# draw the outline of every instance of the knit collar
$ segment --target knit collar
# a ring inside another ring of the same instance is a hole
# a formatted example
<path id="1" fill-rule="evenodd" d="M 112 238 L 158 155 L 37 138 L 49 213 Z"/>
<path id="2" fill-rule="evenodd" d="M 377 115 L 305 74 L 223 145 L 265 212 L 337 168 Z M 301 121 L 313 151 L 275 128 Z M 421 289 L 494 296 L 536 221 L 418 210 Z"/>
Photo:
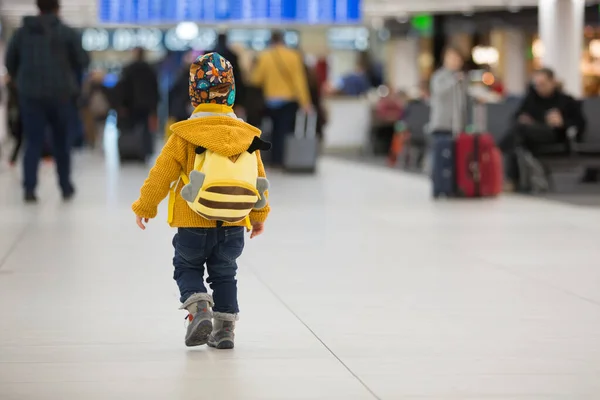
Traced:
<path id="1" fill-rule="evenodd" d="M 194 110 L 193 114 L 199 113 L 203 112 L 208 113 L 229 114 L 234 112 L 232 107 L 225 105 L 218 104 L 202 103 L 197 106 Z"/>

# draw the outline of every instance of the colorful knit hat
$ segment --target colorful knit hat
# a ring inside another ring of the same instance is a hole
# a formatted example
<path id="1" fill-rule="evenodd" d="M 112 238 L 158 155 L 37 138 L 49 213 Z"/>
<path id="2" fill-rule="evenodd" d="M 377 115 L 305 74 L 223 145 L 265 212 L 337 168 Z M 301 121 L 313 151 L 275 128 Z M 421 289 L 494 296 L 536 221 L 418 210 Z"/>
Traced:
<path id="1" fill-rule="evenodd" d="M 236 92 L 232 64 L 218 53 L 209 53 L 198 57 L 191 65 L 190 70 L 189 94 L 192 105 L 196 107 L 201 104 L 216 104 L 230 106 L 234 106 Z"/>

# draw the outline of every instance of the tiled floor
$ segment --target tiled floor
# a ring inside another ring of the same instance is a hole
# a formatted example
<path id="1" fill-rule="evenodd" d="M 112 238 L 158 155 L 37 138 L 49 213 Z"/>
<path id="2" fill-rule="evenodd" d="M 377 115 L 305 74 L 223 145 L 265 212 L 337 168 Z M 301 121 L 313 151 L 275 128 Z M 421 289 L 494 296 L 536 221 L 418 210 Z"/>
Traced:
<path id="1" fill-rule="evenodd" d="M 115 166 L 113 153 L 105 160 L 99 156 L 78 156 L 76 163 L 79 196 L 73 204 L 61 204 L 50 165 L 44 166 L 39 206 L 24 207 L 15 172 L 0 171 L 0 400 L 202 400 L 421 399 L 600 400 L 600 211 L 519 197 L 484 201 L 431 202 L 427 182 L 418 177 L 331 159 L 323 160 L 318 177 L 271 175 L 273 213 L 264 236 L 250 242 L 240 264 L 240 299 L 242 310 L 235 350 L 221 352 L 206 348 L 189 350 L 183 346 L 184 314 L 178 310 L 178 293 L 171 277 L 171 231 L 165 223 L 165 208 L 145 233 L 136 228 L 130 206 L 146 173 L 144 166 Z"/>

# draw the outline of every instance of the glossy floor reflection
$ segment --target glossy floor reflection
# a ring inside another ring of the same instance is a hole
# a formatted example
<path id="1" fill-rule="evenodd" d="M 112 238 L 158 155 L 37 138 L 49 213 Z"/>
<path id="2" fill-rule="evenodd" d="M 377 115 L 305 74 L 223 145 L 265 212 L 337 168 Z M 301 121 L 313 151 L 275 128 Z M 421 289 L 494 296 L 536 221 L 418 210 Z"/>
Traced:
<path id="1" fill-rule="evenodd" d="M 39 195 L 43 202 L 34 208 L 22 205 L 18 174 L 3 169 L 0 176 L 0 400 L 76 400 L 311 399 L 462 399 L 569 400 L 600 399 L 600 211 L 511 196 L 496 201 L 430 202 L 427 182 L 420 178 L 335 160 L 323 160 L 318 177 L 271 175 L 273 213 L 264 236 L 250 242 L 240 264 L 240 302 L 242 310 L 235 351 L 218 352 L 207 348 L 189 350 L 183 346 L 184 314 L 178 310 L 178 293 L 172 278 L 170 243 L 173 231 L 166 226 L 166 207 L 145 233 L 137 229 L 129 208 L 147 171 L 145 166 L 119 166 L 115 156 L 78 155 L 75 164 L 79 196 L 73 204 L 61 203 L 51 166 L 45 165 Z"/>

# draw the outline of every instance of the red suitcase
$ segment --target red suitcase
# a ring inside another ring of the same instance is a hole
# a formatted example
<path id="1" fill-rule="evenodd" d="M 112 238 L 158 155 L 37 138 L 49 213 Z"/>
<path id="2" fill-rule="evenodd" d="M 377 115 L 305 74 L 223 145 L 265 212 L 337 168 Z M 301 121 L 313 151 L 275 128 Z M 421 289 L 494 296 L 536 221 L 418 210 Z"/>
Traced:
<path id="1" fill-rule="evenodd" d="M 456 138 L 456 153 L 455 157 L 457 190 L 458 195 L 464 197 L 490 197 L 499 195 L 503 190 L 503 180 L 504 172 L 501 152 L 496 146 L 493 136 L 488 133 L 481 133 L 469 134 L 463 133 Z M 475 102 L 472 109 L 476 132 L 483 132 L 487 125 L 486 105 Z"/>
<path id="2" fill-rule="evenodd" d="M 462 197 L 486 197 L 495 196 L 502 192 L 503 178 L 502 155 L 497 147 L 491 134 L 469 134 L 463 133 L 458 136 L 456 140 L 456 151 L 455 155 L 457 191 L 458 195 Z"/>

